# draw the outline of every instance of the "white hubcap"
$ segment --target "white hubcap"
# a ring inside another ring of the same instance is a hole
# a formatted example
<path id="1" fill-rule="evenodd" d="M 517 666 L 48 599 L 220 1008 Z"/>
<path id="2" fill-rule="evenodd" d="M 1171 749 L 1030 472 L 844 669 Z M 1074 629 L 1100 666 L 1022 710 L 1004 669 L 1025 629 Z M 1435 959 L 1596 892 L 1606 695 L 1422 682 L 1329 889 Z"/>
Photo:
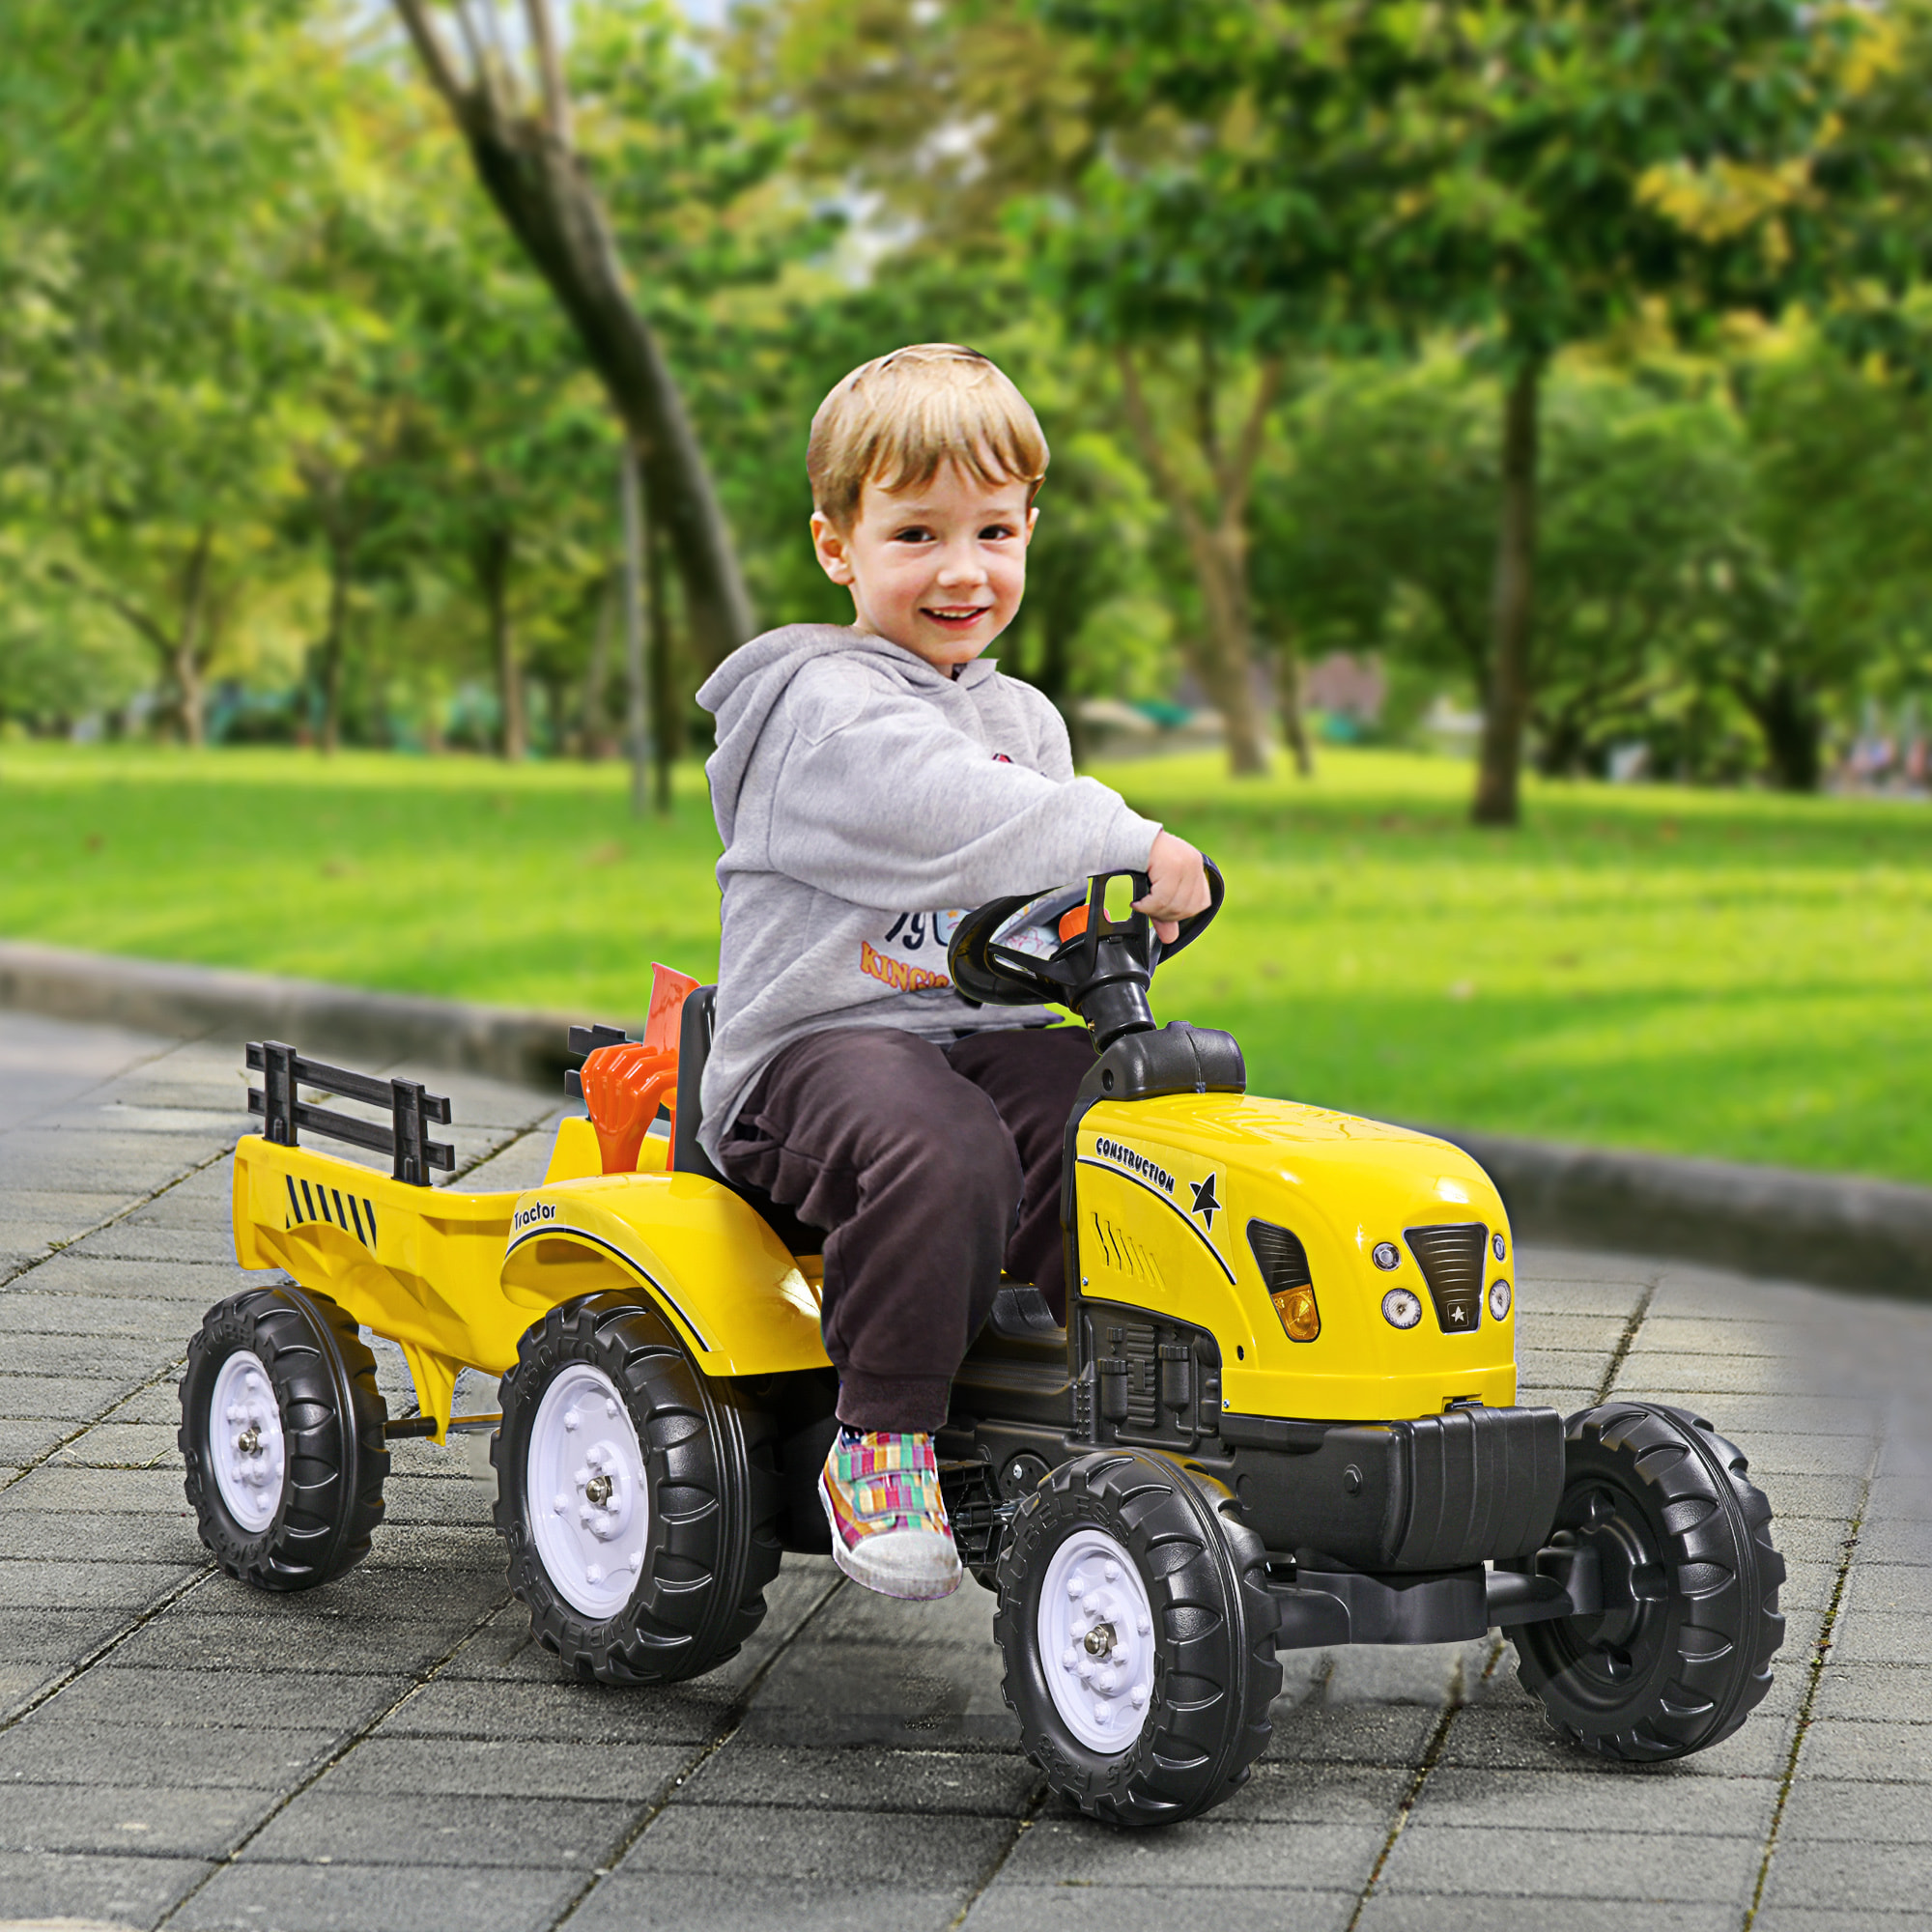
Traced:
<path id="1" fill-rule="evenodd" d="M 563 1368 L 544 1392 L 532 1426 L 526 1476 L 526 1514 L 546 1574 L 564 1599 L 582 1614 L 602 1620 L 616 1614 L 628 1603 L 643 1565 L 648 1513 L 641 1450 L 636 1429 L 613 1382 L 598 1369 L 580 1363 Z"/>
<path id="2" fill-rule="evenodd" d="M 1125 1549 L 1109 1535 L 1092 1529 L 1074 1532 L 1058 1548 L 1048 1567 L 1037 1611 L 1037 1635 L 1045 1678 L 1057 1711 L 1076 1739 L 1091 1749 L 1113 1756 L 1130 1747 L 1140 1733 L 1154 1682 L 1154 1652 L 1151 1606 L 1135 1566 Z"/>
<path id="3" fill-rule="evenodd" d="M 227 1357 L 218 1373 L 209 1407 L 207 1437 L 215 1479 L 224 1506 L 241 1528 L 252 1535 L 265 1531 L 273 1520 L 281 1500 L 286 1465 L 285 1440 L 278 1402 L 264 1363 L 250 1350 L 238 1350 Z"/>

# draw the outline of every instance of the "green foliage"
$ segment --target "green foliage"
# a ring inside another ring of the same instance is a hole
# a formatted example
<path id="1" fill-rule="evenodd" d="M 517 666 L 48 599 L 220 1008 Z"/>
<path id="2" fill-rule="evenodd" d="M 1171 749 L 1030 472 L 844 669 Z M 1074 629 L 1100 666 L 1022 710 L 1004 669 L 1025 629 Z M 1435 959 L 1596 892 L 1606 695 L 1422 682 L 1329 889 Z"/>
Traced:
<path id="1" fill-rule="evenodd" d="M 1156 1012 L 1236 1030 L 1257 1090 L 1392 1118 L 1932 1180 L 1932 1133 L 1921 1099 L 1932 1024 L 1922 989 L 1932 959 L 1922 826 L 1893 806 L 1749 794 L 1532 782 L 1522 837 L 1502 845 L 1463 823 L 1463 768 L 1444 760 L 1331 751 L 1316 780 L 1227 783 L 1208 756 L 1102 768 L 1137 806 L 1201 840 L 1227 871 L 1231 898 L 1218 927 L 1156 981 Z M 611 769 L 345 755 L 327 766 L 295 753 L 30 748 L 0 750 L 0 797 L 13 837 L 0 851 L 0 929 L 57 943 L 542 1008 L 575 1019 L 639 1017 L 655 957 L 708 979 L 717 958 L 716 840 L 696 767 L 681 770 L 674 817 L 645 834 L 621 830 L 622 774 Z"/>

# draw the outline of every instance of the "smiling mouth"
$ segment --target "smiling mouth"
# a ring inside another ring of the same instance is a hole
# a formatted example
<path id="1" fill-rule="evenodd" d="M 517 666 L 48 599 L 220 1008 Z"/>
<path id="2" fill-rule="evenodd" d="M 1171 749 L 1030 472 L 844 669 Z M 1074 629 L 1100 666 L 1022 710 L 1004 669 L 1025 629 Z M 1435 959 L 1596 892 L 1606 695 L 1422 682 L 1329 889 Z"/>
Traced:
<path id="1" fill-rule="evenodd" d="M 922 614 L 940 624 L 957 628 L 966 628 L 985 615 L 989 607 L 922 607 Z"/>

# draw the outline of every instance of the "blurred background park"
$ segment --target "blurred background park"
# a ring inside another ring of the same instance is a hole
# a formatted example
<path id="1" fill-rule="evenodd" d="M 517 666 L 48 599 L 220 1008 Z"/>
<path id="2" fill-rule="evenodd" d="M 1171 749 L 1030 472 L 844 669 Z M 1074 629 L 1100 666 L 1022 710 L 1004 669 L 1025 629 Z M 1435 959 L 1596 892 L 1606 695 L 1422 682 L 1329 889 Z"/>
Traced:
<path id="1" fill-rule="evenodd" d="M 1081 762 L 1219 858 L 1232 883 L 1223 929 L 1163 977 L 1163 1008 L 1241 1033 L 1257 1088 L 1407 1120 L 1932 1180 L 1927 832 L 1932 762 L 1932 11 L 1923 0 L 1477 0 L 1454 11 L 1374 0 L 8 0 L 0 24 L 0 934 L 618 1018 L 637 1015 L 654 955 L 708 977 L 718 945 L 697 683 L 724 652 L 767 624 L 850 615 L 810 556 L 803 440 L 815 403 L 854 364 L 908 340 L 965 340 L 999 359 L 1034 401 L 1053 445 L 1025 608 L 1000 657 L 1063 709 Z"/>

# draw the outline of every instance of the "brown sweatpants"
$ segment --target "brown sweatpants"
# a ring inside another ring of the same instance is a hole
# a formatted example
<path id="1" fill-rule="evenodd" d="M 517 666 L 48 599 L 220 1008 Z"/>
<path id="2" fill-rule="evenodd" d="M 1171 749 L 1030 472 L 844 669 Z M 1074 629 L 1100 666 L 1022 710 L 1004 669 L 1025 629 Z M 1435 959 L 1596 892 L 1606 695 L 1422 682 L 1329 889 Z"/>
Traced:
<path id="1" fill-rule="evenodd" d="M 720 1151 L 722 1168 L 827 1232 L 822 1326 L 828 1352 L 840 1377 L 839 1419 L 866 1431 L 931 1431 L 945 1419 L 950 1380 L 990 1310 L 1002 1274 L 1033 1283 L 1064 1319 L 1065 1290 L 1059 1205 L 1064 1131 L 1078 1084 L 1094 1058 L 1085 1028 L 1003 1030 L 968 1035 L 944 1047 L 893 1028 L 839 1028 L 810 1035 L 780 1051 L 761 1075 Z"/>

